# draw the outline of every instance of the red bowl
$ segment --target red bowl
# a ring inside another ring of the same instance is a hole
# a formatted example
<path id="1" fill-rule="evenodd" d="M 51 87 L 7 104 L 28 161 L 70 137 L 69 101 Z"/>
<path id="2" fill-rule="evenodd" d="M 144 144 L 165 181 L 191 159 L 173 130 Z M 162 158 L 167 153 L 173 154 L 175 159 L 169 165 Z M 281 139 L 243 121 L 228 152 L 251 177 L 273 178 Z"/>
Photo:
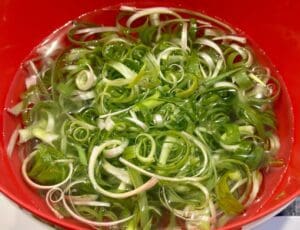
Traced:
<path id="1" fill-rule="evenodd" d="M 61 220 L 53 215 L 37 192 L 29 188 L 22 179 L 20 167 L 21 163 L 17 151 L 10 159 L 7 155 L 6 148 L 10 136 L 17 124 L 17 120 L 6 112 L 5 108 L 14 104 L 18 99 L 18 95 L 24 88 L 24 84 L 21 79 L 14 79 L 20 64 L 33 48 L 39 44 L 47 36 L 67 22 L 85 13 L 98 9 L 117 9 L 120 4 L 134 5 L 142 7 L 151 6 L 169 6 L 180 7 L 204 12 L 211 16 L 218 18 L 245 32 L 251 41 L 255 41 L 255 45 L 261 49 L 259 58 L 269 65 L 272 61 L 274 73 L 279 76 L 282 86 L 282 93 L 276 104 L 276 113 L 278 120 L 278 133 L 282 144 L 278 155 L 286 161 L 285 167 L 271 169 L 265 176 L 263 187 L 256 202 L 248 208 L 245 214 L 229 222 L 223 229 L 237 228 L 273 213 L 288 203 L 300 194 L 300 122 L 296 119 L 300 117 L 300 106 L 296 99 L 300 96 L 299 83 L 300 66 L 298 63 L 300 59 L 300 27 L 298 13 L 300 9 L 300 2 L 295 0 L 273 1 L 269 0 L 263 1 L 259 0 L 243 1 L 201 0 L 196 2 L 192 0 L 178 1 L 147 1 L 139 2 L 111 0 L 110 1 L 82 0 L 73 1 L 69 0 L 48 0 L 40 1 L 30 0 L 24 1 L 8 0 L 0 2 L 0 75 L 1 79 L 0 88 L 0 128 L 1 132 L 0 145 L 0 191 L 27 210 L 53 224 L 69 229 L 82 229 L 87 227 L 74 220 Z M 112 10 L 110 14 L 104 12 L 102 18 L 104 24 L 112 24 L 116 11 Z M 10 87 L 14 89 L 13 93 L 8 94 Z M 89 17 L 89 20 L 97 20 L 97 18 Z"/>

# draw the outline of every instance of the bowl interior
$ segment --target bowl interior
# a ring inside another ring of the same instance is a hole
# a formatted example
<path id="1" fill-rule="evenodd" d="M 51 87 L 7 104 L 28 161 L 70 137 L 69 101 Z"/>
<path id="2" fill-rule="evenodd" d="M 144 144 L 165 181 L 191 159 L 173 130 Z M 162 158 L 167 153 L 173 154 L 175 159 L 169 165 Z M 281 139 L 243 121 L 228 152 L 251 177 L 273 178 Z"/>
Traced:
<path id="1" fill-rule="evenodd" d="M 129 2 L 130 5 L 144 6 L 169 6 L 182 7 L 193 10 L 197 9 L 208 14 L 225 20 L 245 33 L 256 48 L 259 60 L 271 68 L 272 73 L 279 79 L 282 87 L 282 92 L 275 106 L 278 123 L 278 133 L 281 144 L 279 155 L 286 163 L 284 167 L 272 168 L 266 175 L 257 201 L 249 207 L 245 214 L 231 221 L 225 228 L 236 227 L 262 216 L 278 207 L 293 198 L 298 193 L 297 184 L 293 184 L 292 181 L 297 161 L 300 165 L 300 159 L 295 156 L 295 148 L 299 145 L 293 146 L 294 131 L 300 127 L 294 125 L 294 114 L 300 112 L 297 105 L 292 111 L 292 101 L 299 93 L 294 92 L 295 77 L 296 57 L 300 58 L 300 54 L 291 56 L 290 62 L 277 57 L 277 55 L 294 55 L 289 45 L 292 41 L 299 46 L 295 48 L 300 52 L 300 28 L 286 28 L 285 25 L 296 26 L 295 22 L 290 25 L 290 21 L 277 21 L 276 13 L 280 11 L 280 8 L 256 1 L 248 4 L 235 1 L 231 7 L 218 0 L 214 4 L 209 1 L 201 1 L 196 4 L 191 1 L 179 2 L 175 1 L 169 2 L 152 1 L 150 2 Z M 3 9 L 7 13 L 8 23 L 2 23 L 7 30 L 4 38 L 0 38 L 0 45 L 5 44 L 7 48 L 0 50 L 0 66 L 2 78 L 0 100 L 1 116 L 0 127 L 1 131 L 0 170 L 1 174 L 0 185 L 5 193 L 22 206 L 56 224 L 75 229 L 83 227 L 74 220 L 60 220 L 55 217 L 35 190 L 29 188 L 22 179 L 20 171 L 21 163 L 20 159 L 24 158 L 24 152 L 21 146 L 15 150 L 11 158 L 7 157 L 5 149 L 12 133 L 20 121 L 9 114 L 4 110 L 19 101 L 19 96 L 24 90 L 24 79 L 27 73 L 20 64 L 33 48 L 55 29 L 62 27 L 56 33 L 66 29 L 69 25 L 62 26 L 68 21 L 81 15 L 79 20 L 108 25 L 114 24 L 120 1 L 105 1 L 101 3 L 94 1 L 80 1 L 75 4 L 81 9 L 72 6 L 72 1 L 68 1 L 58 4 L 66 11 L 53 14 L 55 1 L 49 1 L 49 10 L 42 15 L 39 10 L 43 7 L 29 0 L 29 5 L 17 5 L 17 1 L 12 1 L 8 6 L 13 8 Z M 26 19 L 20 9 L 25 6 L 26 12 L 32 12 L 31 6 L 36 6 L 41 18 L 40 22 L 35 21 L 36 17 L 31 15 Z M 19 22 L 25 20 L 27 28 L 20 28 Z M 19 33 L 25 33 L 23 39 L 19 38 Z M 266 14 L 270 15 L 271 21 L 266 20 Z M 13 16 L 17 15 L 16 22 L 12 22 Z M 270 7 L 275 12 L 275 16 L 270 13 Z M 10 39 L 13 32 L 17 38 Z M 293 10 L 291 6 L 287 6 L 287 10 Z M 46 38 L 44 45 L 50 40 Z M 299 34 L 292 34 L 295 30 Z M 82 15 L 85 11 L 90 13 Z M 111 4 L 116 5 L 111 8 Z"/>

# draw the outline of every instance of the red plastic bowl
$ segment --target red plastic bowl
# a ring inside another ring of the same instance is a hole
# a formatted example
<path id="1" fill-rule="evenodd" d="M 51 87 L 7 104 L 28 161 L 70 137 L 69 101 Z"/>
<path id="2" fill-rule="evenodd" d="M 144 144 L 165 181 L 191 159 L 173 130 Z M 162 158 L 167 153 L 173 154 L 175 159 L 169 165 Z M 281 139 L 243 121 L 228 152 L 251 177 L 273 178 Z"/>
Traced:
<path id="1" fill-rule="evenodd" d="M 300 96 L 299 86 L 300 82 L 300 25 L 299 21 L 300 1 L 292 0 L 273 1 L 269 0 L 264 1 L 258 0 L 245 1 L 235 0 L 230 1 L 214 0 L 200 0 L 196 2 L 192 0 L 172 1 L 150 1 L 136 2 L 112 0 L 108 1 L 88 0 L 53 0 L 33 1 L 8 0 L 0 2 L 0 75 L 1 79 L 0 88 L 0 190 L 6 195 L 21 206 L 38 216 L 53 224 L 69 229 L 82 229 L 87 227 L 73 220 L 62 220 L 55 217 L 45 204 L 44 200 L 33 190 L 28 187 L 22 179 L 20 172 L 20 160 L 16 151 L 11 159 L 7 156 L 6 147 L 9 138 L 17 123 L 5 110 L 5 106 L 9 106 L 15 103 L 19 94 L 24 87 L 24 83 L 19 79 L 12 81 L 21 63 L 31 50 L 56 29 L 73 19 L 84 13 L 114 5 L 126 4 L 143 7 L 148 6 L 173 6 L 202 11 L 211 16 L 219 18 L 241 30 L 263 50 L 281 76 L 282 93 L 276 105 L 276 112 L 278 119 L 278 131 L 281 143 L 279 154 L 286 161 L 286 167 L 271 169 L 265 178 L 262 190 L 259 195 L 259 200 L 249 207 L 245 214 L 228 223 L 223 229 L 239 228 L 244 225 L 262 218 L 286 205 L 300 194 L 300 106 L 296 99 Z M 113 13 L 103 15 L 102 22 L 113 24 Z M 12 83 L 15 90 L 13 94 L 7 95 Z M 261 55 L 262 61 L 269 63 L 268 59 Z"/>

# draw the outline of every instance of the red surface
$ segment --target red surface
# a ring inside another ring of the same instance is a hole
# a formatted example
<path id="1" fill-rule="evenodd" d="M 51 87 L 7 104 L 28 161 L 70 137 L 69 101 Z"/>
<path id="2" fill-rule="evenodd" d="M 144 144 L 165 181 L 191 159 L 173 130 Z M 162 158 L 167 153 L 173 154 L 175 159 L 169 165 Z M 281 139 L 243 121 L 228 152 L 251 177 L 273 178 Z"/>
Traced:
<path id="1" fill-rule="evenodd" d="M 136 4 L 140 6 L 170 5 L 203 11 L 212 16 L 220 18 L 245 32 L 266 54 L 280 74 L 286 86 L 276 106 L 276 110 L 279 121 L 278 129 L 282 145 L 279 153 L 287 162 L 287 170 L 279 169 L 274 169 L 266 175 L 263 188 L 258 201 L 247 210 L 246 214 L 229 223 L 225 228 L 230 229 L 240 226 L 263 216 L 280 207 L 300 194 L 300 106 L 297 100 L 300 96 L 299 86 L 300 82 L 300 25 L 299 21 L 300 1 L 295 0 L 269 1 L 254 0 L 248 1 L 235 0 L 231 1 L 213 0 L 200 0 L 196 2 L 191 0 L 165 2 L 157 1 L 152 2 L 144 1 Z M 73 221 L 59 220 L 50 212 L 40 197 L 24 183 L 20 175 L 20 163 L 18 155 L 14 154 L 12 160 L 8 159 L 5 149 L 8 138 L 16 124 L 15 120 L 4 111 L 4 107 L 15 103 L 18 93 L 23 89 L 23 83 L 20 79 L 12 81 L 21 62 L 35 46 L 56 29 L 60 27 L 70 20 L 76 18 L 83 13 L 121 2 L 113 0 L 108 1 L 90 0 L 48 0 L 40 1 L 29 0 L 25 1 L 9 0 L 1 0 L 0 5 L 0 128 L 1 133 L 0 144 L 0 190 L 20 205 L 52 223 L 71 229 L 78 229 L 84 227 Z M 8 90 L 12 83 L 16 91 L 7 97 Z M 110 20 L 107 16 L 102 20 Z M 264 62 L 270 62 L 263 57 Z"/>

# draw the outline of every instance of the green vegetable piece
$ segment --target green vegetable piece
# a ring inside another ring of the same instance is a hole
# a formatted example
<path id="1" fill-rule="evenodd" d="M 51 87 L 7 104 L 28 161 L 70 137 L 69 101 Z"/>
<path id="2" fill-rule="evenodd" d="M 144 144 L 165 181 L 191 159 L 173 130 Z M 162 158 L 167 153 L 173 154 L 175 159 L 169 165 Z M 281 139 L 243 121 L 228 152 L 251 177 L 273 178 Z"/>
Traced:
<path id="1" fill-rule="evenodd" d="M 240 89 L 245 90 L 246 90 L 252 87 L 253 85 L 253 83 L 246 72 L 246 71 L 243 70 L 238 72 L 233 75 L 233 78 L 236 82 L 240 88 Z"/>
<path id="2" fill-rule="evenodd" d="M 33 162 L 32 166 L 28 172 L 29 177 L 33 180 L 43 185 L 50 185 L 58 183 L 62 181 L 66 178 L 68 172 L 68 168 L 65 163 L 56 163 L 55 160 L 57 160 L 65 158 L 63 154 L 53 147 L 44 144 L 40 144 L 37 149 L 37 153 L 33 159 Z"/>
<path id="3" fill-rule="evenodd" d="M 228 171 L 230 172 L 225 173 L 219 180 L 216 186 L 215 190 L 217 198 L 217 203 L 218 201 L 219 206 L 226 214 L 231 215 L 236 215 L 241 213 L 244 211 L 244 207 L 234 196 L 230 191 L 229 184 L 228 186 L 229 180 L 237 181 L 240 180 L 240 175 L 237 171 L 231 172 L 233 171 Z"/>

